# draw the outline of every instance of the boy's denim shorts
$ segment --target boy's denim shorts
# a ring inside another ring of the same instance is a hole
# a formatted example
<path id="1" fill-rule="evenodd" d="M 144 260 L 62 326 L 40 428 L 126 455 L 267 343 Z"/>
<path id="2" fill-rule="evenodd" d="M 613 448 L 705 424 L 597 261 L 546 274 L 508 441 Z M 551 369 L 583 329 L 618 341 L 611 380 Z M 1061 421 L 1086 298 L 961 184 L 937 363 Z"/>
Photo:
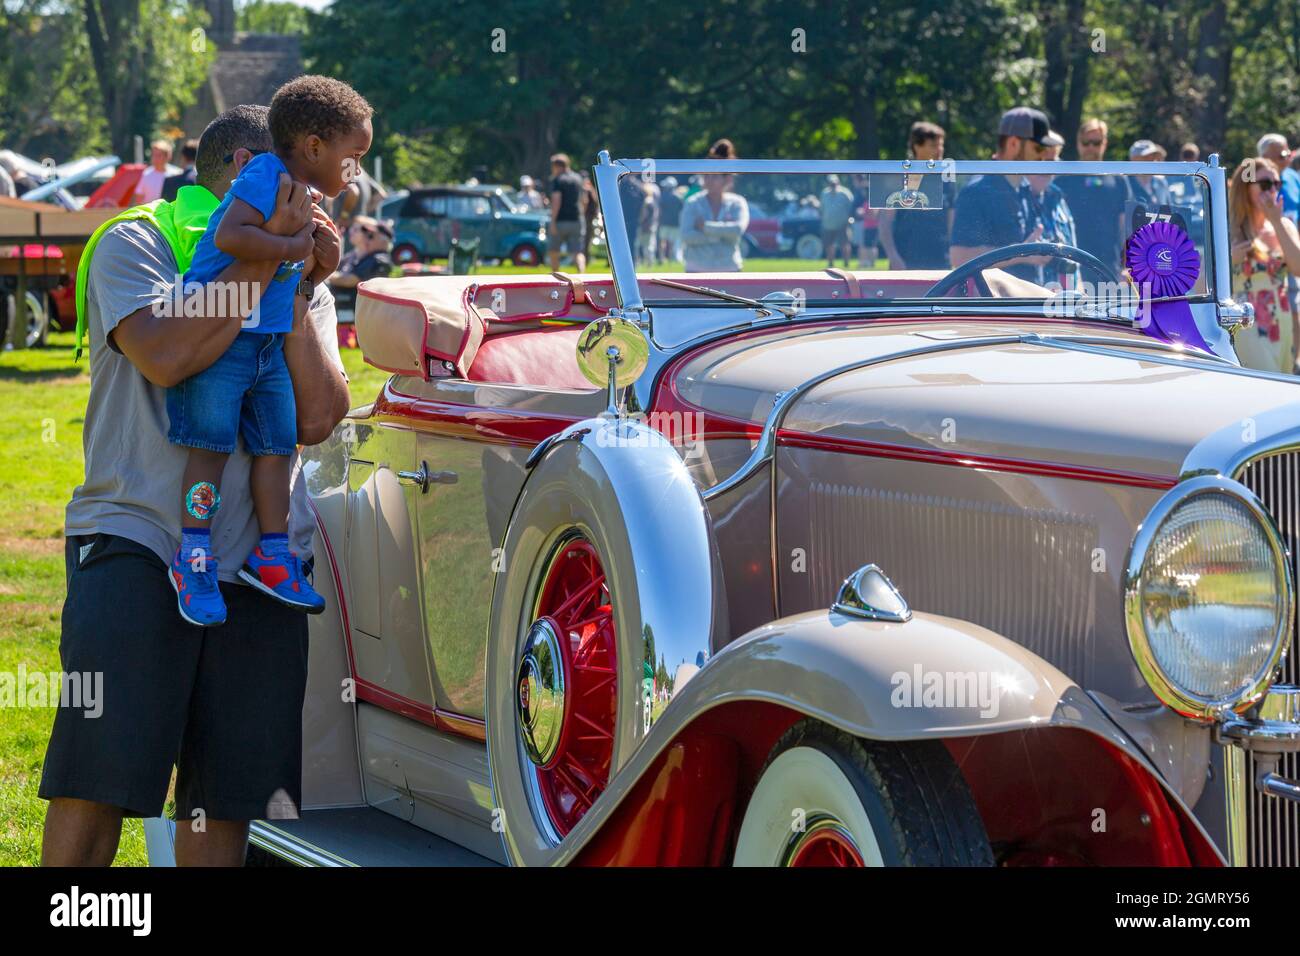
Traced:
<path id="1" fill-rule="evenodd" d="M 170 422 L 167 439 L 174 444 L 224 453 L 234 452 L 238 434 L 242 434 L 248 453 L 255 456 L 291 455 L 297 442 L 296 407 L 291 380 L 283 354 L 284 333 L 265 334 L 242 330 L 225 353 L 206 369 L 167 390 L 166 404 Z"/>

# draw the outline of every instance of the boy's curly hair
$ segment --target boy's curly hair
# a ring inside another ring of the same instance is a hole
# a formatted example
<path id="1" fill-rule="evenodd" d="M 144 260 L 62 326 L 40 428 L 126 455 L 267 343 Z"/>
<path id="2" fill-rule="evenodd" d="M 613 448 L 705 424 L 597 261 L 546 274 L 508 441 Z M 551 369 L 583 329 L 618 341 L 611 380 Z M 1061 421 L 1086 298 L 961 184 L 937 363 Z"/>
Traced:
<path id="1" fill-rule="evenodd" d="M 277 90 L 271 101 L 268 120 L 273 141 L 277 150 L 289 150 L 304 136 L 314 134 L 327 141 L 356 129 L 374 113 L 370 104 L 346 83 L 322 75 L 304 75 L 287 82 Z"/>

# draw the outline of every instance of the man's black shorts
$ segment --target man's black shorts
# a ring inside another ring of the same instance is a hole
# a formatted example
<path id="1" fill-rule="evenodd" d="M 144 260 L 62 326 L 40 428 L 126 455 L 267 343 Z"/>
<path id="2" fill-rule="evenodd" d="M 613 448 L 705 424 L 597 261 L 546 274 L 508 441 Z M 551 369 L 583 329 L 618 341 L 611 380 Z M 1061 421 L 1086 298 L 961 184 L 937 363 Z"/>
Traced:
<path id="1" fill-rule="evenodd" d="M 127 816 L 157 816 L 162 812 L 173 765 L 177 767 L 176 819 L 196 818 L 239 821 L 293 815 L 301 800 L 301 716 L 307 676 L 308 645 L 306 617 L 247 586 L 221 584 L 229 615 L 225 625 L 206 629 L 187 624 L 179 615 L 163 563 L 152 551 L 126 538 L 102 535 L 67 538 L 68 594 L 63 608 L 60 656 L 65 673 L 102 673 L 102 713 L 95 719 L 67 706 L 58 708 L 39 791 L 41 798 L 77 798 L 121 807 Z"/>

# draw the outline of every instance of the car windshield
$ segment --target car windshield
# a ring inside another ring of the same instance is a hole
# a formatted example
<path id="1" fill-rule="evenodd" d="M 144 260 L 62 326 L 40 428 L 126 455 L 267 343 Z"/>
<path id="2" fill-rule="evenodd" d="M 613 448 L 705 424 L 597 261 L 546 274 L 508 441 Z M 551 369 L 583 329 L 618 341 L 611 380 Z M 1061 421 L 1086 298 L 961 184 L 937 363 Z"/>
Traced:
<path id="1" fill-rule="evenodd" d="M 624 226 L 610 241 L 611 262 L 622 301 L 649 306 L 697 304 L 707 295 L 718 308 L 745 308 L 745 297 L 798 307 L 882 305 L 941 299 L 946 303 L 990 300 L 1054 306 L 1104 317 L 1150 300 L 1212 301 L 1215 286 L 1210 184 L 1223 170 L 1201 164 L 956 161 L 805 162 L 765 161 L 732 162 L 625 160 L 595 167 L 606 222 L 616 204 Z M 671 274 L 674 285 L 646 281 L 648 274 Z"/>

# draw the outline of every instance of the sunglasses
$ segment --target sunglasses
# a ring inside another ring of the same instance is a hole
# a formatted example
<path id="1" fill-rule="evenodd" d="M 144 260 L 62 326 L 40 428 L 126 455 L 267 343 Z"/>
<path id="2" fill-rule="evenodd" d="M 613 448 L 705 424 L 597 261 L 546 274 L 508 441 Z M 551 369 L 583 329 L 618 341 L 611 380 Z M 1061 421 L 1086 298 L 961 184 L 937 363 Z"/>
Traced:
<path id="1" fill-rule="evenodd" d="M 251 156 L 261 155 L 270 151 L 262 149 L 249 149 L 248 151 Z M 222 161 L 223 165 L 228 165 L 232 163 L 234 158 L 234 152 L 225 156 Z"/>
<path id="2" fill-rule="evenodd" d="M 1279 187 L 1279 181 L 1274 179 L 1258 180 L 1255 184 L 1264 192 L 1271 192 Z"/>
<path id="3" fill-rule="evenodd" d="M 1095 139 L 1091 140 L 1080 140 L 1079 145 L 1087 147 L 1097 147 L 1102 145 L 1106 141 L 1102 139 Z"/>

